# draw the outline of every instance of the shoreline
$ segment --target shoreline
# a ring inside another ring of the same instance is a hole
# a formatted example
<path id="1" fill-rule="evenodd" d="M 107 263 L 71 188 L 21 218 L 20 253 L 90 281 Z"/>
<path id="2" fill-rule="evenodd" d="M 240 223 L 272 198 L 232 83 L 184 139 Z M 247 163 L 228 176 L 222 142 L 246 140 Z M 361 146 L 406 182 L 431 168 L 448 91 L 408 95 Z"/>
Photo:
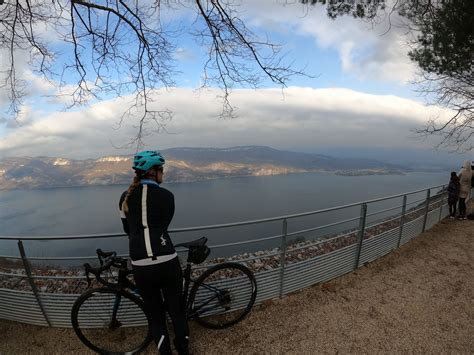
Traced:
<path id="1" fill-rule="evenodd" d="M 347 171 L 337 170 L 312 170 L 270 174 L 259 174 L 220 176 L 197 179 L 167 180 L 165 184 L 176 184 L 211 181 L 220 180 L 240 178 L 257 177 L 283 176 L 287 175 L 308 174 L 316 174 L 331 175 L 345 177 L 383 176 L 406 176 L 413 173 L 446 173 L 446 171 L 432 171 L 428 172 L 424 171 L 411 171 L 375 172 L 370 171 L 364 172 L 360 172 L 356 169 Z M 103 183 L 75 185 L 41 186 L 28 188 L 26 186 L 7 188 L 0 186 L 0 192 L 41 190 L 66 189 L 115 186 L 128 186 L 130 182 L 122 182 L 116 183 L 105 182 Z M 130 181 L 132 180 L 132 175 L 130 175 Z M 364 171 L 368 169 L 360 169 Z"/>

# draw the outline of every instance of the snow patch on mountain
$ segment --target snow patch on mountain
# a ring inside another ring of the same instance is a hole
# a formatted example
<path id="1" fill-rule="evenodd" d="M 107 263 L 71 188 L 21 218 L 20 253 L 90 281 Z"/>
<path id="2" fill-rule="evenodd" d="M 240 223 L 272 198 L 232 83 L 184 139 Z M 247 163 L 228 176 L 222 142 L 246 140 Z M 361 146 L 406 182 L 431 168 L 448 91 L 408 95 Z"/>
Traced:
<path id="1" fill-rule="evenodd" d="M 122 156 L 104 156 L 106 157 L 102 157 L 96 160 L 98 162 L 116 162 L 129 161 L 130 159 L 130 157 Z"/>
<path id="2" fill-rule="evenodd" d="M 71 164 L 69 163 L 71 162 L 67 159 L 62 158 L 58 158 L 54 160 L 53 165 L 58 166 L 62 166 Z"/>

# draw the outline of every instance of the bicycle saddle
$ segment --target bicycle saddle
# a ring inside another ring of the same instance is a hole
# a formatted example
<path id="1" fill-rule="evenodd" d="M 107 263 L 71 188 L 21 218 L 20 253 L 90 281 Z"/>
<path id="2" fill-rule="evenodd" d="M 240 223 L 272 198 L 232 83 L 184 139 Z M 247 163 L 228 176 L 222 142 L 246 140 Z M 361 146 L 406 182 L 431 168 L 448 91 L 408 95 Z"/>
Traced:
<path id="1" fill-rule="evenodd" d="M 176 244 L 175 247 L 183 247 L 187 248 L 204 246 L 207 242 L 209 240 L 205 237 L 201 237 L 201 238 L 192 241 Z"/>

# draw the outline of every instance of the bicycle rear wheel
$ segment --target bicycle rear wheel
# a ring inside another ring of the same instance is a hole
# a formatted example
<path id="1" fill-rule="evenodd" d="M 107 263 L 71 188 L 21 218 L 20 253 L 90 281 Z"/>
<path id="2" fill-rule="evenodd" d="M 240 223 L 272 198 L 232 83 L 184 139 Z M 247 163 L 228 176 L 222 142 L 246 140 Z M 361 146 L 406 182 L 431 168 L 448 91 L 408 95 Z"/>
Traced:
<path id="1" fill-rule="evenodd" d="M 215 266 L 205 271 L 195 282 L 190 292 L 189 303 L 189 318 L 194 319 L 203 326 L 215 329 L 220 329 L 228 327 L 235 324 L 243 319 L 250 311 L 255 301 L 257 290 L 255 277 L 251 271 L 246 267 L 242 265 L 234 263 L 224 263 Z"/>
<path id="2" fill-rule="evenodd" d="M 135 353 L 145 348 L 151 340 L 149 321 L 146 315 L 142 300 L 129 292 L 107 288 L 90 289 L 82 294 L 74 303 L 71 314 L 72 325 L 79 339 L 88 347 L 97 352 L 110 354 Z"/>

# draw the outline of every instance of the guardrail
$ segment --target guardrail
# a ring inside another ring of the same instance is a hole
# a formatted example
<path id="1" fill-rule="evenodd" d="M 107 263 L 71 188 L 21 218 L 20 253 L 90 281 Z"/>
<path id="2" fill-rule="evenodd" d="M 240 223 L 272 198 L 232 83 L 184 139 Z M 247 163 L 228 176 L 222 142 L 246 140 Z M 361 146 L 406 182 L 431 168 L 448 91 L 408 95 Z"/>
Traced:
<path id="1" fill-rule="evenodd" d="M 448 215 L 447 200 L 445 184 L 411 192 L 310 212 L 242 222 L 169 230 L 172 235 L 186 234 L 199 231 L 228 230 L 238 228 L 249 228 L 269 224 L 280 229 L 279 233 L 236 242 L 210 245 L 213 250 L 231 248 L 238 254 L 226 259 L 245 264 L 254 271 L 258 285 L 257 303 L 284 295 L 312 285 L 338 277 L 380 257 L 399 247 L 429 228 Z M 0 255 L 4 265 L 0 274 L 0 318 L 38 325 L 58 327 L 70 327 L 70 310 L 76 298 L 85 288 L 85 277 L 81 272 L 68 269 L 52 272 L 34 263 L 40 261 L 63 261 L 95 259 L 94 246 L 90 246 L 91 256 L 27 256 L 24 241 L 31 240 L 51 241 L 56 240 L 67 242 L 78 239 L 112 238 L 123 237 L 123 234 L 102 234 L 96 235 L 24 237 L 12 236 L 0 236 L 0 240 L 17 241 L 19 255 Z M 221 262 L 226 258 L 219 257 L 211 260 L 210 264 Z M 258 250 L 251 253 L 244 251 L 251 249 L 251 245 Z M 205 268 L 208 264 L 195 269 Z"/>

